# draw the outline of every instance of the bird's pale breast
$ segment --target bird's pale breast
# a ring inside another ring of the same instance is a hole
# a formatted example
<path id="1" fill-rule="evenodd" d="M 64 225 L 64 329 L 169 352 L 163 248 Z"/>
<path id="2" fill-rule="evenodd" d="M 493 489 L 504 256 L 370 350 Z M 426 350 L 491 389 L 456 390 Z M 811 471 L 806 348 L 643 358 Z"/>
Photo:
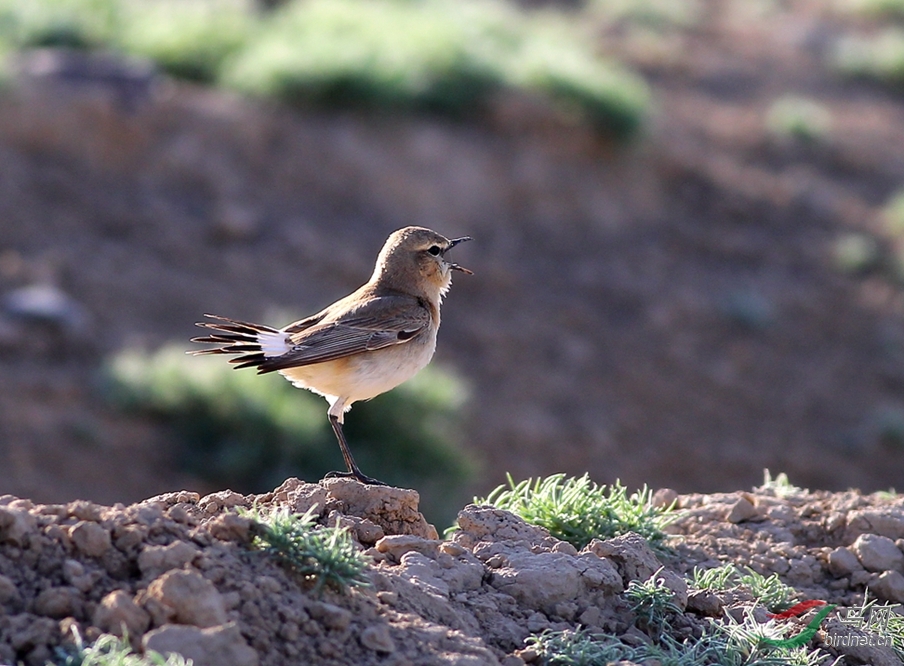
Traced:
<path id="1" fill-rule="evenodd" d="M 388 391 L 409 379 L 429 363 L 435 351 L 436 329 L 406 343 L 322 363 L 284 369 L 279 372 L 296 386 L 308 389 L 327 397 L 343 397 L 349 403 L 369 399 Z"/>

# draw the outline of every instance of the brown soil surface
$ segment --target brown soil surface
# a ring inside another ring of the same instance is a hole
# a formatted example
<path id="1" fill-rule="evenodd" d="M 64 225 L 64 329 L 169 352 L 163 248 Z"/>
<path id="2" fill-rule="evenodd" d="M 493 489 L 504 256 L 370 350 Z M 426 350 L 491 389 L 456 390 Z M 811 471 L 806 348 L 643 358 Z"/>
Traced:
<path id="1" fill-rule="evenodd" d="M 603 541 L 594 539 L 581 551 L 507 512 L 486 506 L 467 505 L 458 515 L 459 530 L 443 541 L 417 511 L 417 492 L 335 479 L 311 485 L 291 478 L 273 492 L 247 497 L 227 490 L 203 497 L 188 491 L 170 493 L 129 506 L 108 507 L 84 501 L 46 505 L 7 496 L 0 497 L 0 663 L 41 666 L 60 649 L 72 648 L 74 630 L 89 642 L 105 632 L 122 633 L 124 625 L 135 648 L 178 653 L 193 658 L 195 666 L 370 665 L 520 666 L 545 660 L 524 643 L 529 634 L 583 628 L 620 637 L 631 646 L 658 636 L 656 628 L 644 627 L 624 592 L 630 584 L 656 577 L 671 591 L 670 631 L 678 640 L 699 638 L 715 618 L 742 620 L 747 613 L 766 623 L 766 608 L 745 590 L 707 591 L 695 588 L 688 573 L 728 562 L 780 578 L 795 589 L 793 602 L 814 598 L 849 609 L 862 604 L 865 590 L 884 603 L 904 603 L 904 502 L 851 493 L 836 494 L 764 487 L 750 493 L 675 496 L 672 490 L 658 494 L 663 501 L 675 499 L 680 512 L 667 544 L 672 553 L 657 555 L 640 536 L 630 533 Z M 320 594 L 307 581 L 251 547 L 254 525 L 235 510 L 255 507 L 262 513 L 281 508 L 300 513 L 312 508 L 321 525 L 343 525 L 372 560 L 365 573 L 370 585 L 342 592 L 326 587 Z M 903 663 L 890 647 L 833 648 L 825 643 L 829 635 L 855 631 L 841 624 L 835 611 L 808 646 L 839 666 L 894 666 Z M 801 631 L 815 612 L 788 621 Z"/>
<path id="2" fill-rule="evenodd" d="M 849 25 L 818 2 L 775 3 L 753 15 L 750 3 L 708 1 L 698 25 L 676 31 L 655 50 L 639 49 L 632 34 L 611 31 L 600 42 L 644 71 L 654 90 L 655 111 L 648 134 L 634 147 L 612 148 L 581 127 L 564 125 L 515 100 L 500 101 L 496 115 L 475 126 L 417 117 L 300 113 L 155 79 L 71 78 L 34 67 L 0 96 L 0 293 L 33 284 L 54 284 L 75 300 L 85 317 L 64 332 L 3 313 L 0 329 L 0 490 L 39 501 L 133 501 L 180 486 L 203 492 L 215 490 L 172 469 L 170 442 L 153 424 L 110 412 L 92 385 L 101 358 L 129 344 L 157 345 L 190 337 L 202 311 L 276 323 L 316 310 L 366 280 L 380 243 L 395 228 L 414 223 L 476 238 L 457 257 L 477 275 L 457 279 L 445 307 L 437 361 L 459 368 L 473 387 L 466 440 L 468 455 L 484 462 L 481 493 L 510 471 L 516 476 L 589 471 L 595 480 L 700 492 L 752 487 L 767 466 L 808 487 L 873 490 L 900 484 L 904 450 L 896 420 L 904 408 L 904 301 L 896 279 L 879 269 L 859 274 L 840 272 L 832 255 L 837 239 L 850 232 L 879 235 L 879 208 L 904 179 L 904 115 L 899 98 L 877 85 L 844 80 L 827 65 L 827 52 Z M 764 123 L 771 102 L 788 92 L 807 94 L 830 109 L 833 129 L 823 142 L 807 145 L 776 139 Z"/>

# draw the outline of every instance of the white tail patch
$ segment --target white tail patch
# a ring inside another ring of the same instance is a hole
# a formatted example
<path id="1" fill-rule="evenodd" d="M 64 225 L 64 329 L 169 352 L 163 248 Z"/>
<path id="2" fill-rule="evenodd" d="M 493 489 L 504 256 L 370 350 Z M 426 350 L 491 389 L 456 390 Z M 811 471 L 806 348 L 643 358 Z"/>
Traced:
<path id="1" fill-rule="evenodd" d="M 288 343 L 288 336 L 285 332 L 262 332 L 257 335 L 257 340 L 265 357 L 271 358 L 283 355 L 292 348 Z"/>

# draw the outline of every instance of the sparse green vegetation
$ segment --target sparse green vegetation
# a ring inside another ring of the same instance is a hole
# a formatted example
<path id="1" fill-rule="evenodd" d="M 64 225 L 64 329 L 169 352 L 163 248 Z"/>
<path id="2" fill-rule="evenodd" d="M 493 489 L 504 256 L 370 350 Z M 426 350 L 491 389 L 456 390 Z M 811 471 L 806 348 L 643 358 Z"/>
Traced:
<path id="1" fill-rule="evenodd" d="M 223 81 L 244 92 L 273 96 L 300 104 L 353 105 L 422 110 L 462 116 L 479 111 L 493 93 L 507 88 L 548 96 L 583 115 L 602 129 L 626 138 L 638 128 L 648 99 L 644 83 L 622 68 L 596 58 L 576 27 L 561 20 L 535 19 L 502 2 L 379 0 L 313 0 L 291 3 L 274 15 L 258 40 L 233 58 L 224 70 Z"/>
<path id="2" fill-rule="evenodd" d="M 741 569 L 730 563 L 719 567 L 703 570 L 695 568 L 691 575 L 690 584 L 693 589 L 720 592 L 738 588 L 742 588 L 749 592 L 756 602 L 763 605 L 772 612 L 779 612 L 789 607 L 797 595 L 796 590 L 782 582 L 776 573 L 766 577 L 748 568 Z"/>
<path id="3" fill-rule="evenodd" d="M 193 661 L 172 652 L 166 656 L 150 650 L 143 655 L 133 653 L 127 637 L 122 638 L 109 634 L 100 635 L 91 645 L 85 645 L 82 637 L 77 628 L 72 626 L 74 645 L 68 648 L 57 648 L 57 657 L 53 666 L 191 666 Z"/>
<path id="4" fill-rule="evenodd" d="M 775 496 L 781 498 L 808 493 L 808 490 L 796 486 L 791 483 L 786 473 L 780 472 L 773 478 L 768 468 L 764 470 L 764 481 L 758 490 L 770 493 Z"/>
<path id="5" fill-rule="evenodd" d="M 904 30 L 897 27 L 889 27 L 874 35 L 864 36 L 851 35 L 839 40 L 833 55 L 833 61 L 836 68 L 845 75 L 875 79 L 886 83 L 895 84 L 904 83 Z"/>
<path id="6" fill-rule="evenodd" d="M 837 0 L 836 5 L 841 12 L 846 13 L 850 13 L 868 17 L 904 19 L 904 1 L 900 0 Z"/>
<path id="7" fill-rule="evenodd" d="M 786 95 L 774 101 L 767 112 L 766 123 L 769 130 L 776 136 L 791 139 L 805 143 L 816 143 L 826 139 L 831 129 L 831 114 L 827 108 L 814 100 L 792 95 Z"/>
<path id="8" fill-rule="evenodd" d="M 28 3 L 0 0 L 0 50 L 45 46 L 112 49 L 149 58 L 172 76 L 225 85 L 246 93 L 275 97 L 293 104 L 399 109 L 434 112 L 460 117 L 478 115 L 499 91 L 510 90 L 547 98 L 567 116 L 581 116 L 602 131 L 626 139 L 640 127 L 648 101 L 648 90 L 643 80 L 620 65 L 599 58 L 578 22 L 562 14 L 526 12 L 500 0 L 293 0 L 271 12 L 262 12 L 249 0 L 159 0 L 151 3 L 132 0 L 36 0 Z"/>
<path id="9" fill-rule="evenodd" d="M 644 629 L 654 636 L 661 634 L 664 629 L 668 628 L 670 616 L 682 613 L 681 608 L 674 603 L 674 592 L 666 586 L 660 575 L 661 569 L 647 580 L 642 582 L 634 580 L 630 582 L 624 594 L 631 604 L 631 608 Z"/>
<path id="10" fill-rule="evenodd" d="M 490 504 L 517 514 L 526 521 L 547 528 L 552 535 L 582 548 L 595 538 L 606 539 L 632 531 L 641 535 L 655 548 L 663 549 L 666 536 L 662 530 L 672 519 L 671 511 L 652 505 L 652 494 L 646 487 L 630 495 L 618 481 L 608 488 L 592 482 L 586 474 L 579 478 L 557 474 L 543 479 L 529 479 L 516 483 L 508 476 L 508 486 L 498 486 L 487 497 L 473 500 L 479 504 Z"/>
<path id="11" fill-rule="evenodd" d="M 863 233 L 848 233 L 839 237 L 834 244 L 833 253 L 836 266 L 843 272 L 851 274 L 861 274 L 876 268 L 880 262 L 880 248 L 875 238 Z"/>
<path id="12" fill-rule="evenodd" d="M 264 515 L 256 510 L 246 514 L 256 522 L 259 529 L 251 545 L 273 557 L 294 573 L 304 579 L 318 595 L 325 586 L 343 592 L 351 588 L 370 585 L 365 573 L 369 559 L 358 550 L 346 529 L 338 527 L 315 527 L 312 509 L 301 515 L 294 515 L 286 508 Z"/>
<path id="13" fill-rule="evenodd" d="M 637 646 L 627 645 L 613 635 L 582 630 L 575 631 L 549 632 L 529 637 L 526 642 L 540 654 L 543 664 L 550 666 L 599 666 L 622 661 L 657 664 L 664 666 L 816 666 L 825 660 L 817 651 L 809 652 L 806 647 L 784 648 L 772 647 L 761 642 L 764 637 L 782 637 L 792 626 L 780 628 L 773 622 L 758 624 L 749 613 L 743 622 L 739 623 L 729 618 L 723 621 L 714 621 L 699 640 L 688 639 L 680 642 L 668 634 L 662 634 L 654 643 Z"/>
<path id="14" fill-rule="evenodd" d="M 211 83 L 216 81 L 223 61 L 231 54 L 245 45 L 257 27 L 257 21 L 249 9 L 250 2 L 219 0 L 156 0 L 152 2 L 126 3 L 121 8 L 120 30 L 115 42 L 127 53 L 146 57 L 154 61 L 166 72 L 173 76 L 190 80 Z"/>
<path id="15" fill-rule="evenodd" d="M 219 358 L 186 356 L 183 345 L 175 345 L 150 354 L 128 349 L 111 358 L 107 365 L 107 395 L 118 407 L 168 423 L 177 432 L 181 466 L 190 472 L 242 492 L 264 492 L 290 476 L 316 480 L 332 469 L 345 469 L 326 415 L 326 404 L 320 397 L 295 388 L 278 375 L 257 376 L 253 371 L 237 371 Z M 464 484 L 471 476 L 474 468 L 457 446 L 461 407 L 467 395 L 463 383 L 453 375 L 431 366 L 402 386 L 369 402 L 358 403 L 346 420 L 345 431 L 358 462 L 368 473 L 388 483 L 419 488 L 423 510 L 433 520 L 449 522 Z"/>

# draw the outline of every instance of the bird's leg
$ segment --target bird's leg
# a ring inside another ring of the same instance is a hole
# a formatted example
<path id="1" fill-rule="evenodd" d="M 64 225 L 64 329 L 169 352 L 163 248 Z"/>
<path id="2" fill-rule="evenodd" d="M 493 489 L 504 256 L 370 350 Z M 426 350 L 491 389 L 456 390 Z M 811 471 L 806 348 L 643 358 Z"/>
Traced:
<path id="1" fill-rule="evenodd" d="M 342 424 L 339 416 L 330 413 L 329 417 L 332 428 L 338 440 L 341 451 L 348 470 L 347 472 L 330 472 L 325 475 L 325 478 L 353 478 L 364 484 L 385 486 L 387 484 L 363 474 L 358 467 L 353 458 L 344 435 L 342 428 Z"/>

